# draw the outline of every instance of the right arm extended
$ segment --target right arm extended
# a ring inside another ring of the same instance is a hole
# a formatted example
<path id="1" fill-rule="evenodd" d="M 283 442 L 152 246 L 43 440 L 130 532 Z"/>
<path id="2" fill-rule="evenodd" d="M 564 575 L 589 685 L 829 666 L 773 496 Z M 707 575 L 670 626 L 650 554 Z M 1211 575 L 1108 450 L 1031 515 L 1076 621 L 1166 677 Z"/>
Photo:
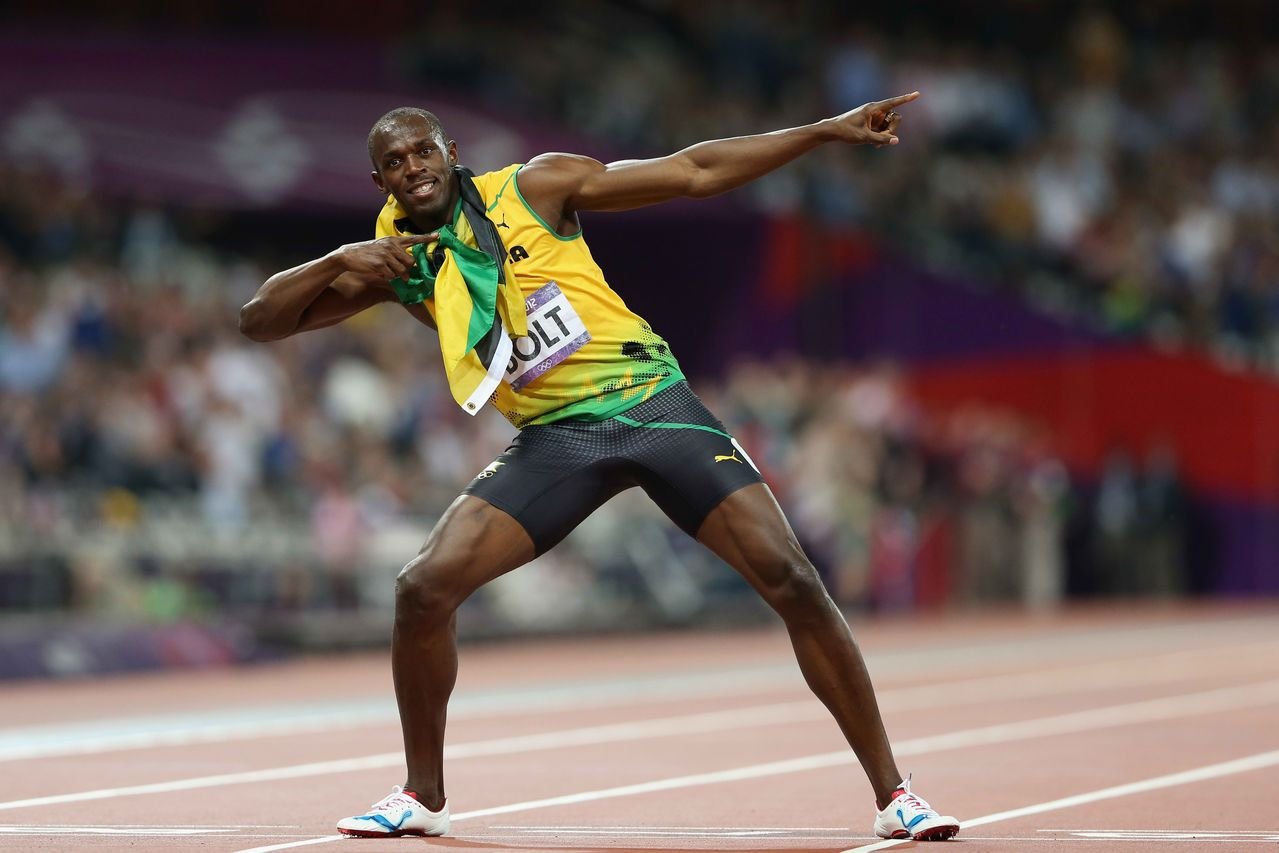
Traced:
<path id="1" fill-rule="evenodd" d="M 254 341 L 273 341 L 304 331 L 331 326 L 376 304 L 397 299 L 389 281 L 404 276 L 415 263 L 408 250 L 414 245 L 437 239 L 435 234 L 392 237 L 346 245 L 324 256 L 271 276 L 240 311 L 239 326 L 240 332 Z"/>

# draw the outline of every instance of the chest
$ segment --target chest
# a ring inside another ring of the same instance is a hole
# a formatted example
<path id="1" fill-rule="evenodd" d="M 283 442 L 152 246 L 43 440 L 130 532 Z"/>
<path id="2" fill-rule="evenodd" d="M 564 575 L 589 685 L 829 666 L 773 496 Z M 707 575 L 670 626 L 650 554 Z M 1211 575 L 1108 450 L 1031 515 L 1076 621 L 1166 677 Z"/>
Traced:
<path id="1" fill-rule="evenodd" d="M 593 264 L 579 237 L 563 238 L 551 232 L 518 201 L 512 204 L 503 200 L 489 215 L 494 224 L 506 250 L 511 269 L 526 297 L 541 288 L 547 281 L 561 280 L 567 275 L 588 270 Z"/>

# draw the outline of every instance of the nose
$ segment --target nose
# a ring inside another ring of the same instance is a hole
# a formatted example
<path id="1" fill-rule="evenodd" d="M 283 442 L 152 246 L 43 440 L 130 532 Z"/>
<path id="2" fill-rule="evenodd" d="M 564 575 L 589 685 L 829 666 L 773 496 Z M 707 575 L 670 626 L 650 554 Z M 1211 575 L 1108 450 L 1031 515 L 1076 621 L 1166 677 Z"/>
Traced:
<path id="1" fill-rule="evenodd" d="M 418 154 L 414 153 L 407 156 L 406 161 L 406 171 L 410 174 L 415 174 L 425 169 L 426 163 L 426 159 Z"/>

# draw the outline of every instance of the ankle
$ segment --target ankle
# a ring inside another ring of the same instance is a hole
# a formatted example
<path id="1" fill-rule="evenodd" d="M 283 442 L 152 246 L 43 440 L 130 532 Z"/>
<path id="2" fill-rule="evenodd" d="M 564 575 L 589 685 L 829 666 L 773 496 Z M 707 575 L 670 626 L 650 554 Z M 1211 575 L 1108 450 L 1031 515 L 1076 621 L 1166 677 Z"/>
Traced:
<path id="1" fill-rule="evenodd" d="M 905 789 L 895 784 L 888 792 L 877 791 L 876 796 L 876 808 L 881 811 L 901 795 L 905 793 Z"/>
<path id="2" fill-rule="evenodd" d="M 431 811 L 438 813 L 443 809 L 446 799 L 442 791 L 430 786 L 415 786 L 411 784 L 404 784 L 402 792 L 410 796 Z"/>

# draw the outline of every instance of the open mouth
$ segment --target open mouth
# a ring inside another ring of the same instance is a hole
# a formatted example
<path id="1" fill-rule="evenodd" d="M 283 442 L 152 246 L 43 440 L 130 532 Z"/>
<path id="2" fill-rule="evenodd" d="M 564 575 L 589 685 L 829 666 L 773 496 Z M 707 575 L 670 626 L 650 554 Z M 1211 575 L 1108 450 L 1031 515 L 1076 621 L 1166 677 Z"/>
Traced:
<path id="1" fill-rule="evenodd" d="M 438 186 L 438 180 L 431 178 L 407 188 L 407 195 L 416 199 L 425 199 L 430 197 L 435 193 Z"/>

